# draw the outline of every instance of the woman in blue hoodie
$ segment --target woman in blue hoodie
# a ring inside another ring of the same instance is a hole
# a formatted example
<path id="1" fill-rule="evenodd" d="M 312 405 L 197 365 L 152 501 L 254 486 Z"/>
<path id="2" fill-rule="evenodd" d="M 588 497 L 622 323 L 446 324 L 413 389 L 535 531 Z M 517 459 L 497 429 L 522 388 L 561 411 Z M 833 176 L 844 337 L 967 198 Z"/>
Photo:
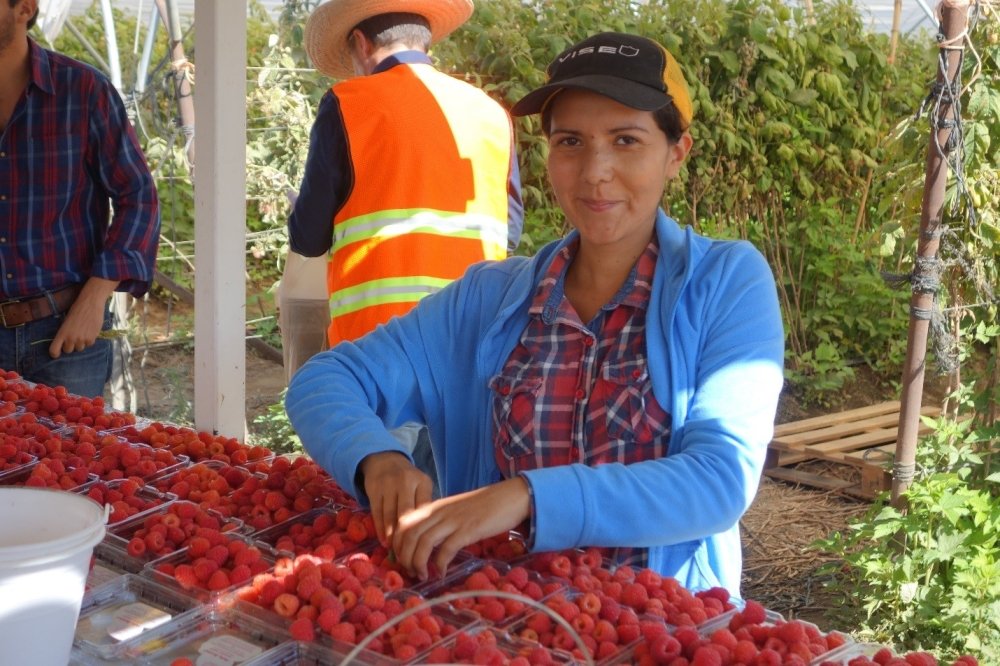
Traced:
<path id="1" fill-rule="evenodd" d="M 527 529 L 532 551 L 598 546 L 613 560 L 651 568 L 693 590 L 722 586 L 738 597 L 742 560 L 738 521 L 756 494 L 782 383 L 783 333 L 773 276 L 762 255 L 746 242 L 710 240 L 680 226 L 660 209 L 666 181 L 677 176 L 691 147 L 692 102 L 678 63 L 658 42 L 628 34 L 600 33 L 568 48 L 549 65 L 547 83 L 514 105 L 514 115 L 540 114 L 549 146 L 548 169 L 551 186 L 573 232 L 532 256 L 475 265 L 463 278 L 422 300 L 412 311 L 353 343 L 344 343 L 311 359 L 292 379 L 285 407 L 309 454 L 372 511 L 378 532 L 403 566 L 423 578 L 432 564 L 442 572 L 460 548 L 511 528 Z M 429 426 L 442 498 L 432 499 L 430 482 L 388 431 L 410 421 Z"/>

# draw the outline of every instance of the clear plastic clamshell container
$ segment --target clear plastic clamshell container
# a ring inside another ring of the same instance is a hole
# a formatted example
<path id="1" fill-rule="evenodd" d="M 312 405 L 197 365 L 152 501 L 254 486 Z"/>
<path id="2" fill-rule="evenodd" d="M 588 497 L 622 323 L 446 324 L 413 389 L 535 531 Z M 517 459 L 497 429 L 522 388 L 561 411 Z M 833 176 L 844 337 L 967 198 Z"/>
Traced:
<path id="1" fill-rule="evenodd" d="M 132 574 L 126 574 L 91 590 L 84 596 L 74 639 L 74 646 L 86 653 L 96 655 L 105 659 L 114 659 L 120 656 L 122 644 L 149 630 L 172 621 L 175 617 L 201 606 L 197 601 L 188 596 L 154 582 Z"/>
<path id="2" fill-rule="evenodd" d="M 123 644 L 120 654 L 123 663 L 164 666 L 184 657 L 195 664 L 226 664 L 230 666 L 244 665 L 289 639 L 287 633 L 264 622 L 233 609 L 219 610 L 210 605 L 182 615 Z"/>

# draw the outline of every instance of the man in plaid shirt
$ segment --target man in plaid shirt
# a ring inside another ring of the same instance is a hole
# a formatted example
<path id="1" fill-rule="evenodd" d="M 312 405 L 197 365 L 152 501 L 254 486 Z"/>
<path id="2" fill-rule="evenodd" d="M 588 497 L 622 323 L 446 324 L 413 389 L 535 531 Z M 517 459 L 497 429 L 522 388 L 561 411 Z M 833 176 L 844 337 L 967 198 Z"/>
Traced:
<path id="1" fill-rule="evenodd" d="M 16 371 L 31 381 L 64 386 L 74 394 L 93 396 L 102 394 L 112 368 L 112 342 L 99 334 L 110 327 L 109 298 L 116 289 L 141 297 L 152 280 L 159 233 L 159 209 L 154 183 L 120 97 L 108 80 L 91 67 L 40 47 L 26 35 L 38 16 L 38 0 L 0 0 L 0 368 Z"/>

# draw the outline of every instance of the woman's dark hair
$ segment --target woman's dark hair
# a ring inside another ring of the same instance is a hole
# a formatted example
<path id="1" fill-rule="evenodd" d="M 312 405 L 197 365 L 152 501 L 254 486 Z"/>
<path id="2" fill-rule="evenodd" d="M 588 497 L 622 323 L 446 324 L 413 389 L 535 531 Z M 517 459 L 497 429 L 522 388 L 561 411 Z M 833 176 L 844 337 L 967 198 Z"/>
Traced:
<path id="1" fill-rule="evenodd" d="M 674 143 L 678 142 L 686 129 L 683 125 L 679 114 L 672 101 L 665 106 L 652 112 L 655 121 L 657 125 L 664 133 L 670 142 Z M 551 104 L 546 104 L 541 113 L 541 117 L 542 129 L 545 135 L 549 136 L 551 128 Z"/>
<path id="2" fill-rule="evenodd" d="M 418 14 L 399 12 L 394 12 L 373 16 L 359 23 L 355 28 L 363 33 L 368 40 L 380 47 L 401 43 L 411 47 L 421 47 L 425 52 L 429 49 L 432 35 L 426 18 Z"/>

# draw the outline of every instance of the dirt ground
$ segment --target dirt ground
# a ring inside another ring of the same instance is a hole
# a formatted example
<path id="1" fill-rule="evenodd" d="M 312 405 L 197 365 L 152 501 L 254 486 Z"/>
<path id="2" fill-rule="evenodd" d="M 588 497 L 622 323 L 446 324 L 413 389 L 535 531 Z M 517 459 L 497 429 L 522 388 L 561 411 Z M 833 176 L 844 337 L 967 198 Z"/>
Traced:
<path id="1" fill-rule="evenodd" d="M 788 617 L 810 620 L 825 630 L 850 628 L 829 626 L 826 612 L 839 602 L 824 589 L 817 570 L 827 559 L 809 546 L 816 540 L 845 527 L 851 518 L 862 514 L 870 504 L 845 495 L 796 486 L 764 478 L 754 503 L 741 521 L 745 558 L 743 594 Z M 155 299 L 137 308 L 134 315 L 133 354 L 130 366 L 138 394 L 136 415 L 189 426 L 193 418 L 193 320 L 192 310 L 182 304 L 167 305 Z M 857 377 L 841 394 L 837 405 L 803 405 L 788 391 L 782 396 L 777 419 L 779 423 L 898 398 L 889 386 L 879 384 L 865 368 L 857 368 Z M 271 405 L 278 403 L 285 383 L 282 365 L 251 350 L 246 357 L 246 393 L 248 425 Z"/>

